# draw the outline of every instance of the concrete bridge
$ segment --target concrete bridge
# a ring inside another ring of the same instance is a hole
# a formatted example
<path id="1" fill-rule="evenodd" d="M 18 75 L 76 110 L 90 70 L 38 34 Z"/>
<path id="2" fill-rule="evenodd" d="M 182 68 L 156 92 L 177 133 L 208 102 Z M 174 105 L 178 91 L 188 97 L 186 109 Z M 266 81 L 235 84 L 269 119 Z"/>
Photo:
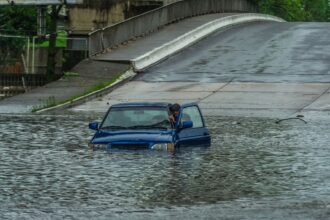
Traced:
<path id="1" fill-rule="evenodd" d="M 198 102 L 206 115 L 226 115 L 253 116 L 258 117 L 262 116 L 279 118 L 294 117 L 302 114 L 308 117 L 329 117 L 330 101 L 330 50 L 328 35 L 330 31 L 330 23 L 294 23 L 265 21 L 244 24 L 224 30 L 222 29 L 198 43 L 171 57 L 165 61 L 139 74 L 130 82 L 102 98 L 93 100 L 71 109 L 73 111 L 87 111 L 104 112 L 110 105 L 120 102 L 150 101 L 187 102 Z M 141 45 L 147 45 L 150 39 L 145 39 L 118 50 L 117 58 L 125 55 L 129 56 Z M 101 55 L 99 59 L 116 59 L 115 55 Z M 167 34 L 169 30 L 164 30 Z"/>
<path id="2" fill-rule="evenodd" d="M 184 20 L 169 26 L 145 38 L 139 39 L 114 50 L 114 53 L 104 53 L 94 57 L 95 60 L 117 62 L 131 62 L 136 72 L 144 70 L 130 82 L 109 94 L 71 109 L 73 111 L 86 111 L 105 112 L 109 105 L 121 102 L 150 101 L 185 102 L 199 102 L 205 114 L 218 116 L 223 115 L 284 118 L 302 115 L 309 117 L 328 117 L 330 108 L 330 66 L 328 62 L 330 50 L 328 36 L 330 23 L 293 23 L 283 22 L 279 19 L 271 17 L 247 18 L 252 14 L 231 14 L 221 13 L 201 16 Z M 235 23 L 238 15 L 248 19 Z M 196 42 L 196 38 L 200 39 L 208 36 L 196 45 L 190 45 Z M 165 58 L 169 58 L 158 65 L 148 68 Z M 229 24 L 222 26 L 216 23 L 224 24 L 227 18 Z M 102 45 L 110 45 L 107 39 Z M 245 6 L 240 9 L 243 11 L 250 6 Z M 183 51 L 177 50 L 189 46 Z M 108 36 L 105 29 L 103 35 Z M 205 35 L 199 36 L 204 31 Z"/>

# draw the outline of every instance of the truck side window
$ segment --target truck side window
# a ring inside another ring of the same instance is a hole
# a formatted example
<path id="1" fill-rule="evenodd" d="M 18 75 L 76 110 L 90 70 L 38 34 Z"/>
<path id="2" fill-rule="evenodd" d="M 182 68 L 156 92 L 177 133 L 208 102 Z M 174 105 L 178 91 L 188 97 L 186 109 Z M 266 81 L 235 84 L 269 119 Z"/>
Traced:
<path id="1" fill-rule="evenodd" d="M 192 107 L 187 107 L 183 109 L 181 122 L 188 121 L 190 121 L 189 120 L 193 122 L 193 128 L 199 128 L 204 127 L 203 121 L 199 110 L 196 106 L 190 106 Z"/>

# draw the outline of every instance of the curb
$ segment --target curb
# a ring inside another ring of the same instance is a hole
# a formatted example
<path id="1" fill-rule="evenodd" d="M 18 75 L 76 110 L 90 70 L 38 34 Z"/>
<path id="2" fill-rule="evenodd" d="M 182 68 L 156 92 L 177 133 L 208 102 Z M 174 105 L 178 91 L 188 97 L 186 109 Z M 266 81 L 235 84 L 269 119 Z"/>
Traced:
<path id="1" fill-rule="evenodd" d="M 117 88 L 129 81 L 136 76 L 136 73 L 131 69 L 127 71 L 122 75 L 113 83 L 104 88 L 90 93 L 75 99 L 69 101 L 59 105 L 57 105 L 53 107 L 42 109 L 38 111 L 35 112 L 36 114 L 55 112 L 59 111 L 64 110 L 71 107 L 82 104 L 97 97 L 107 94 Z"/>
<path id="2" fill-rule="evenodd" d="M 234 15 L 225 17 L 212 21 L 201 26 L 171 41 L 135 59 L 131 60 L 133 70 L 137 72 L 142 71 L 151 66 L 163 60 L 185 48 L 199 41 L 209 35 L 223 28 L 227 28 L 231 26 L 246 23 L 260 21 L 267 21 L 286 22 L 282 19 L 274 16 L 252 13 L 248 13 L 250 14 Z"/>

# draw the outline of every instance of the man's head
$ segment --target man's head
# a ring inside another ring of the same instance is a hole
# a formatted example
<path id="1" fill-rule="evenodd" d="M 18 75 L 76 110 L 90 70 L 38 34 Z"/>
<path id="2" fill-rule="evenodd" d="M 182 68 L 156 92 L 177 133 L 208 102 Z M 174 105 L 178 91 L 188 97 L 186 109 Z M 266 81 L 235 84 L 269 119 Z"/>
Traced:
<path id="1" fill-rule="evenodd" d="M 176 104 L 173 104 L 169 107 L 170 113 L 176 117 L 179 115 L 180 108 L 181 108 L 179 104 L 175 103 Z"/>

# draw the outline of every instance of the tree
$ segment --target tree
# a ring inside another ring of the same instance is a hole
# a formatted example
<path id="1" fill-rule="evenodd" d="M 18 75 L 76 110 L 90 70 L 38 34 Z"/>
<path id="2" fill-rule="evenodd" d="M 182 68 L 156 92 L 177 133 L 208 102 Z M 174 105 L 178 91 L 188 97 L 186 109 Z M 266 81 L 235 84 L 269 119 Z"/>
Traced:
<path id="1" fill-rule="evenodd" d="M 327 21 L 330 22 L 330 3 L 329 1 L 327 12 Z"/>
<path id="2" fill-rule="evenodd" d="M 37 8 L 33 6 L 1 6 L 0 9 L 0 33 L 4 33 L 16 35 L 31 35 L 29 36 L 35 35 L 37 28 L 36 19 L 37 21 Z"/>
<path id="3" fill-rule="evenodd" d="M 31 6 L 20 6 L 14 5 L 12 6 L 5 6 L 0 8 L 0 18 L 1 22 L 0 27 L 0 33 L 14 35 L 35 36 L 37 29 L 37 21 L 38 11 L 37 7 Z M 49 36 L 48 58 L 47 61 L 47 74 L 51 75 L 55 74 L 56 62 L 55 60 L 57 51 L 56 48 L 57 22 L 62 5 L 60 6 L 51 6 L 51 10 L 49 15 L 50 19 L 47 19 L 49 24 L 48 26 Z M 0 61 L 5 62 L 11 55 L 16 54 L 20 55 L 24 44 L 25 40 L 21 38 L 0 38 L 0 55 L 1 53 Z"/>
<path id="4" fill-rule="evenodd" d="M 267 14 L 271 14 L 282 18 L 288 21 L 327 21 L 328 17 L 328 11 L 329 9 L 328 0 L 249 0 L 253 3 L 257 5 L 259 12 Z"/>
<path id="5" fill-rule="evenodd" d="M 26 35 L 31 36 L 36 33 L 36 27 L 37 11 L 36 7 L 9 6 L 2 6 L 0 9 L 0 34 L 5 35 L 9 34 L 12 35 Z M 25 38 L 13 37 L 0 37 L 0 64 L 4 64 L 11 58 L 18 58 L 23 51 L 23 47 L 26 42 Z"/>
<path id="6" fill-rule="evenodd" d="M 306 13 L 306 20 L 309 21 L 327 21 L 328 17 L 328 10 L 329 4 L 327 0 L 304 0 L 303 2 L 303 6 Z"/>
<path id="7" fill-rule="evenodd" d="M 11 58 L 17 58 L 22 54 L 25 41 L 23 38 L 0 37 L 0 65 L 7 63 L 7 61 Z"/>
<path id="8" fill-rule="evenodd" d="M 55 74 L 56 70 L 56 57 L 57 51 L 56 47 L 57 31 L 57 22 L 59 17 L 59 13 L 62 8 L 63 5 L 58 6 L 52 5 L 54 6 L 51 6 L 50 18 L 49 31 L 49 45 L 48 50 L 47 69 L 47 74 L 48 76 L 52 76 Z"/>

